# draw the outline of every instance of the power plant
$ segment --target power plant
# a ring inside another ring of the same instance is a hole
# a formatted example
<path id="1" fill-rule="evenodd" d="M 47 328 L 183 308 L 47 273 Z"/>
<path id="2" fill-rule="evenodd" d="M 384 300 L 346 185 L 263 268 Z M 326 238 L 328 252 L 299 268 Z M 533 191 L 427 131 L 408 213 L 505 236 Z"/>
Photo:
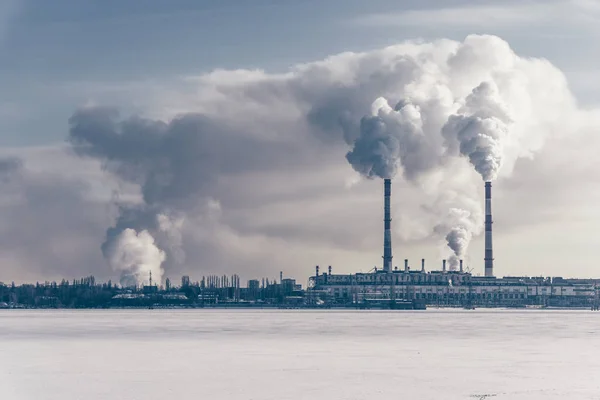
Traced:
<path id="1" fill-rule="evenodd" d="M 183 276 L 179 287 L 174 286 L 168 278 L 164 287 L 159 286 L 150 272 L 149 285 L 128 287 L 96 283 L 94 276 L 78 280 L 19 286 L 0 284 L 0 308 L 129 308 L 136 307 L 159 308 L 182 307 L 232 307 L 406 309 L 424 309 L 428 307 L 459 307 L 470 309 L 477 307 L 517 307 L 521 308 L 576 307 L 600 310 L 600 279 L 565 279 L 561 277 L 529 277 L 525 276 L 496 278 L 493 272 L 491 182 L 485 182 L 485 237 L 484 276 L 473 276 L 461 259 L 454 265 L 445 259 L 435 263 L 440 267 L 427 270 L 425 258 L 420 259 L 420 267 L 412 268 L 409 260 L 405 258 L 403 268 L 392 267 L 391 212 L 391 179 L 384 179 L 384 215 L 383 268 L 376 268 L 370 273 L 334 274 L 332 266 L 321 269 L 316 265 L 314 276 L 309 277 L 308 288 L 304 289 L 292 278 L 285 278 L 282 270 L 278 279 L 250 279 L 243 288 L 239 276 L 207 276 L 193 283 L 188 275 Z"/>
<path id="2" fill-rule="evenodd" d="M 465 271 L 462 258 L 458 261 L 458 269 L 451 265 L 451 270 L 447 270 L 447 260 L 441 260 L 441 270 L 426 271 L 425 259 L 421 259 L 421 268 L 412 270 L 408 259 L 404 259 L 404 268 L 392 267 L 391 210 L 391 179 L 384 179 L 384 219 L 383 268 L 364 273 L 346 274 L 331 274 L 331 267 L 327 273 L 319 274 L 319 266 L 316 267 L 316 275 L 309 277 L 309 287 L 306 293 L 309 299 L 320 299 L 331 304 L 368 308 L 372 307 L 387 308 L 424 308 L 431 305 L 444 306 L 459 306 L 470 308 L 477 306 L 495 307 L 499 306 L 518 307 L 573 306 L 598 307 L 600 292 L 600 280 L 590 279 L 574 279 L 531 277 L 510 277 L 498 278 L 494 277 L 492 223 L 492 185 L 490 181 L 485 182 L 485 224 L 484 276 L 473 276 L 470 270 Z"/>

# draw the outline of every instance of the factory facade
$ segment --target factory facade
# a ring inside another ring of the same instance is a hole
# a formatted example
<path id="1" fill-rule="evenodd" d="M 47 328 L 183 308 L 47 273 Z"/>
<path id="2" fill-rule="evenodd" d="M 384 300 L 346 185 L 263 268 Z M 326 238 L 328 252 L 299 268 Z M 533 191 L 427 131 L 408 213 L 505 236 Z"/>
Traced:
<path id="1" fill-rule="evenodd" d="M 396 270 L 391 272 L 379 271 L 371 273 L 341 274 L 337 275 L 330 273 L 316 274 L 309 279 L 309 292 L 314 292 L 313 297 L 319 297 L 323 302 L 334 305 L 360 307 L 383 306 L 387 304 L 404 303 L 422 304 L 426 306 L 476 307 L 593 307 L 597 305 L 600 292 L 600 280 L 524 277 L 476 277 L 468 273 L 457 271 L 424 271 Z"/>

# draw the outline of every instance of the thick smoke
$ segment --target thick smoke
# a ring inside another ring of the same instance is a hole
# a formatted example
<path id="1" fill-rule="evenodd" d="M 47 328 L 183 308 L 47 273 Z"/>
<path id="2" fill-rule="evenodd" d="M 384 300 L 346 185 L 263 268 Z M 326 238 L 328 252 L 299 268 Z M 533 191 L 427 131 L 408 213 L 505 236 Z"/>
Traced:
<path id="1" fill-rule="evenodd" d="M 105 169 L 125 182 L 139 186 L 141 201 L 118 202 L 119 212 L 103 246 L 105 257 L 112 242 L 125 230 L 147 231 L 166 254 L 165 269 L 172 263 L 217 264 L 232 253 L 230 243 L 243 249 L 235 260 L 245 260 L 247 254 L 257 255 L 255 265 L 265 265 L 277 251 L 256 251 L 256 242 L 266 249 L 277 243 L 319 242 L 327 251 L 343 242 L 344 250 L 366 242 L 356 228 L 339 235 L 340 220 L 347 224 L 349 219 L 330 220 L 317 228 L 308 226 L 285 211 L 302 200 L 316 209 L 315 196 L 331 196 L 334 179 L 344 180 L 342 156 L 363 176 L 408 180 L 413 186 L 402 200 L 410 223 L 430 235 L 450 207 L 472 211 L 459 199 L 436 208 L 423 208 L 423 203 L 436 201 L 414 194 L 426 185 L 428 197 L 440 198 L 450 191 L 463 191 L 466 199 L 477 199 L 480 187 L 471 190 L 472 176 L 463 173 L 465 163 L 459 156 L 468 157 L 485 179 L 510 171 L 517 157 L 532 154 L 544 142 L 541 133 L 556 131 L 566 123 L 565 112 L 574 108 L 563 74 L 547 62 L 517 57 L 506 43 L 497 37 L 472 35 L 461 42 L 443 40 L 427 43 L 409 42 L 371 52 L 334 55 L 324 60 L 295 66 L 284 74 L 270 74 L 263 71 L 216 71 L 186 82 L 180 94 L 151 100 L 170 99 L 168 104 L 151 104 L 163 120 L 136 117 L 122 118 L 112 109 L 95 107 L 79 110 L 71 117 L 69 140 L 76 153 L 102 161 Z M 208 231 L 196 236 L 211 243 L 188 242 L 189 216 L 212 197 L 222 205 L 219 222 L 209 226 L 228 239 L 227 245 L 218 246 L 217 235 Z M 302 178 L 305 186 L 291 185 L 291 172 Z M 445 224 L 444 236 L 460 225 Z M 511 104 L 510 116 L 503 104 Z M 185 113 L 174 117 L 170 110 Z M 309 263 L 308 256 L 296 265 Z M 250 264 L 240 261 L 234 268 Z M 465 226 L 474 235 L 477 229 Z"/>
<path id="2" fill-rule="evenodd" d="M 499 170 L 503 163 L 505 143 L 508 135 L 511 118 L 507 109 L 500 97 L 495 82 L 483 82 L 466 97 L 465 104 L 459 109 L 458 114 L 451 115 L 442 131 L 448 142 L 449 150 L 452 154 L 457 151 L 462 155 L 467 157 L 475 169 L 482 177 L 484 181 L 491 181 L 496 179 Z"/>
<path id="3" fill-rule="evenodd" d="M 142 197 L 142 202 L 117 202 L 119 212 L 115 225 L 108 230 L 102 249 L 105 257 L 114 268 L 123 269 L 114 265 L 114 252 L 121 254 L 118 243 L 123 243 L 123 233 L 129 232 L 125 238 L 131 238 L 131 232 L 140 232 L 144 239 L 152 238 L 152 245 L 139 246 L 137 256 L 143 258 L 140 252 L 144 250 L 148 251 L 147 260 L 156 259 L 155 246 L 159 246 L 165 251 L 169 262 L 180 263 L 186 260 L 182 245 L 182 228 L 185 217 L 183 213 L 176 214 L 169 210 L 187 210 L 195 204 L 194 196 L 202 197 L 202 193 L 213 186 L 220 170 L 226 168 L 225 161 L 220 158 L 224 140 L 219 140 L 211 135 L 208 123 L 204 118 L 192 115 L 174 120 L 170 123 L 137 118 L 121 119 L 115 110 L 103 108 L 81 109 L 70 119 L 71 126 L 69 139 L 77 153 L 102 160 L 106 169 L 125 180 L 139 185 Z M 161 273 L 154 278 L 159 282 Z M 154 238 L 161 241 L 155 245 Z"/>
<path id="4" fill-rule="evenodd" d="M 427 162 L 421 151 L 424 139 L 420 110 L 418 106 L 405 102 L 398 103 L 395 109 L 391 108 L 387 100 L 379 97 L 372 105 L 372 115 L 362 118 L 360 125 L 360 135 L 354 143 L 354 147 L 346 156 L 348 161 L 356 171 L 368 178 L 379 177 L 384 179 L 393 178 L 401 165 L 406 165 L 408 171 L 418 168 L 419 164 Z"/>
<path id="5" fill-rule="evenodd" d="M 165 251 L 167 258 L 166 266 L 183 263 L 186 259 L 183 245 L 185 221 L 215 191 L 220 178 L 246 172 L 269 170 L 272 166 L 286 164 L 293 166 L 295 161 L 291 153 L 302 154 L 289 143 L 258 139 L 216 123 L 207 117 L 195 114 L 186 114 L 167 122 L 134 117 L 122 119 L 114 109 L 98 107 L 81 109 L 71 116 L 69 142 L 78 154 L 101 160 L 106 170 L 131 183 L 139 185 L 142 199 L 138 202 L 117 201 L 118 215 L 114 226 L 108 229 L 102 251 L 107 260 L 113 259 L 112 253 L 121 234 L 129 228 L 137 232 L 145 231 L 155 239 L 158 247 Z M 141 248 L 151 250 L 150 245 Z"/>
<path id="6" fill-rule="evenodd" d="M 155 244 L 154 239 L 148 231 L 144 230 L 138 233 L 132 229 L 125 229 L 119 234 L 107 245 L 106 254 L 109 263 L 113 270 L 120 273 L 120 284 L 125 287 L 145 285 L 149 282 L 151 272 L 153 281 L 158 283 L 162 282 L 163 271 L 162 264 L 165 260 L 165 253 L 158 248 Z"/>

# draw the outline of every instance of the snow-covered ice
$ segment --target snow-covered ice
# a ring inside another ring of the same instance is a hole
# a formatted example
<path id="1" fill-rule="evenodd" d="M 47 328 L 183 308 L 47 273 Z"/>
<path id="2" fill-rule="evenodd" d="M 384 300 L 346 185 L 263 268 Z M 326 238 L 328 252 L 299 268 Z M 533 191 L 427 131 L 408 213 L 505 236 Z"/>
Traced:
<path id="1" fill-rule="evenodd" d="M 376 399 L 445 400 L 491 398 L 496 399 L 600 399 L 600 314 L 589 311 L 465 311 L 430 310 L 423 312 L 352 311 L 214 310 L 97 310 L 75 311 L 4 310 L 0 312 L 0 400 L 95 400 L 104 399 L 143 400 L 187 398 L 219 400 Z"/>

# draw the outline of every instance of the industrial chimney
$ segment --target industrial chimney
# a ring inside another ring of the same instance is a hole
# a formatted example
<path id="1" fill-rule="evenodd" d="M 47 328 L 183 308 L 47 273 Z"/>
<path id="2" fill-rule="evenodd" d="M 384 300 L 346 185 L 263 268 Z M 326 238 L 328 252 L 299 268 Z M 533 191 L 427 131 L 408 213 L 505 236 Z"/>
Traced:
<path id="1" fill-rule="evenodd" d="M 319 266 L 317 265 L 315 269 L 316 274 L 317 278 L 319 275 Z"/>
<path id="2" fill-rule="evenodd" d="M 461 259 L 459 260 L 460 266 L 460 273 L 463 273 L 463 260 Z"/>
<path id="3" fill-rule="evenodd" d="M 485 275 L 487 277 L 494 277 L 493 268 L 493 256 L 492 233 L 492 214 L 491 203 L 492 199 L 491 192 L 491 182 L 485 182 L 485 253 L 484 257 Z"/>
<path id="4" fill-rule="evenodd" d="M 328 266 L 328 274 L 331 275 L 332 273 L 332 267 L 330 266 Z"/>
<path id="5" fill-rule="evenodd" d="M 391 216 L 390 212 L 391 190 L 391 179 L 384 179 L 384 243 L 383 266 L 383 270 L 388 273 L 392 271 L 392 258 L 391 235 Z"/>
<path id="6" fill-rule="evenodd" d="M 425 272 L 425 259 L 422 259 L 422 266 L 421 271 L 424 272 Z"/>
<path id="7" fill-rule="evenodd" d="M 443 272 L 446 272 L 446 259 L 444 259 L 442 265 L 443 263 Z"/>
<path id="8" fill-rule="evenodd" d="M 408 259 L 405 259 L 404 262 L 404 266 L 405 272 L 408 272 L 409 270 L 408 263 Z"/>

